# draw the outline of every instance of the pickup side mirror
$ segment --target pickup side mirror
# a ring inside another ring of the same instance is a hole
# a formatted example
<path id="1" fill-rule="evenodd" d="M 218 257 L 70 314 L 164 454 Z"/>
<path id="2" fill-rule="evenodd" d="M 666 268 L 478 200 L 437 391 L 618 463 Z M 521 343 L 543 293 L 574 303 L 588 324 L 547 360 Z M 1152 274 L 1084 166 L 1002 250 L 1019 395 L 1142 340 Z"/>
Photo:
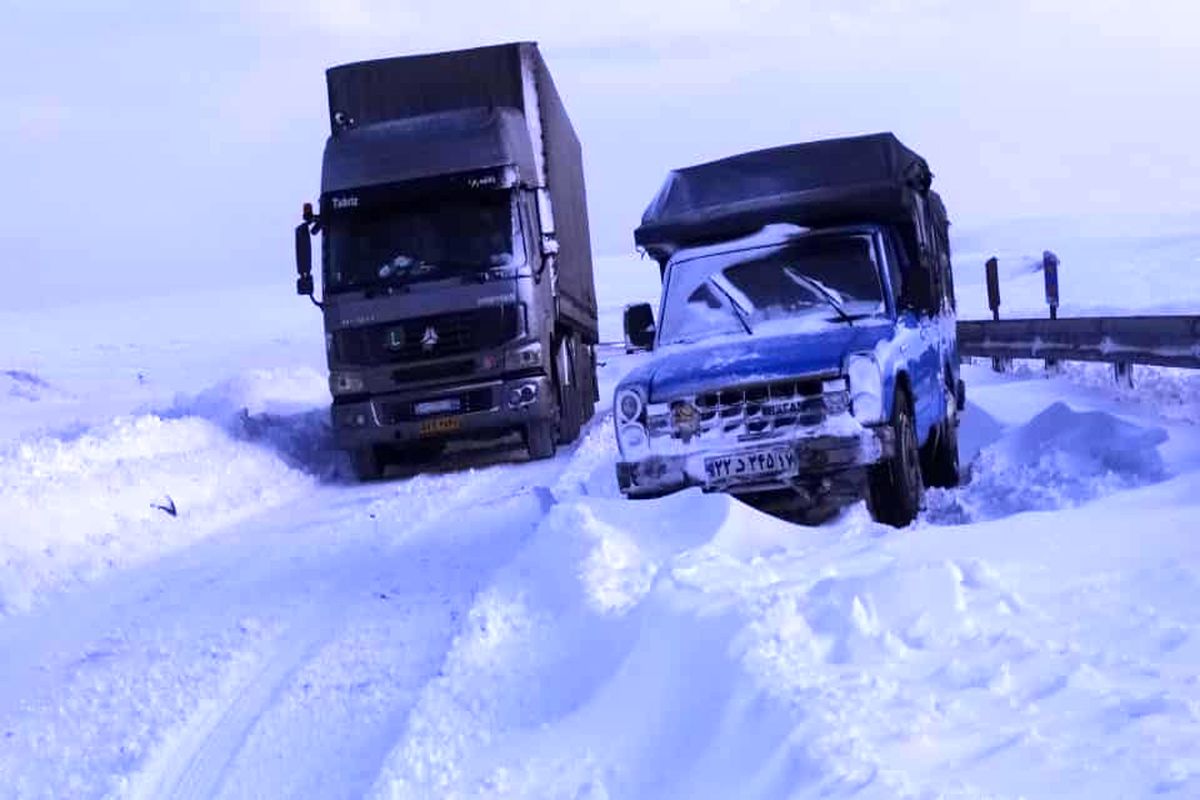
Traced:
<path id="1" fill-rule="evenodd" d="M 656 333 L 656 326 L 652 306 L 648 303 L 637 303 L 625 306 L 623 321 L 626 353 L 653 350 Z"/>

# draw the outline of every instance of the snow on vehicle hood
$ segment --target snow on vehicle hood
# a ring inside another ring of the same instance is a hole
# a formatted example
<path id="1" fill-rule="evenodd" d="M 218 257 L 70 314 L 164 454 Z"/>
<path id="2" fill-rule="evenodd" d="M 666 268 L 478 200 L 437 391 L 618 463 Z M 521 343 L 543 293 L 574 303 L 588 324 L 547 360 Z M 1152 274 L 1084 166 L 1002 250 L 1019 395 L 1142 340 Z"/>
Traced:
<path id="1" fill-rule="evenodd" d="M 840 370 L 846 356 L 853 352 L 873 350 L 878 342 L 889 337 L 895 325 L 889 320 L 859 320 L 852 326 L 844 324 L 807 331 L 764 336 L 727 338 L 691 345 L 665 348 L 653 359 L 627 375 L 621 386 L 639 385 L 646 389 L 651 402 L 660 402 L 720 387 L 785 379 L 802 375 Z"/>

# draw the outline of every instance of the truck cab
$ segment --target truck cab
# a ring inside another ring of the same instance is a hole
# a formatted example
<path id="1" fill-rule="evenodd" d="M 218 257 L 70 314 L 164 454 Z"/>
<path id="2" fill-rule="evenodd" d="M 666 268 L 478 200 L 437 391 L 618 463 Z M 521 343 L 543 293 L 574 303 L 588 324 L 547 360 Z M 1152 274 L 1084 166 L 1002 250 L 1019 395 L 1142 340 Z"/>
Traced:
<path id="1" fill-rule="evenodd" d="M 734 495 L 758 507 L 794 519 L 821 518 L 832 509 L 865 496 L 875 518 L 902 527 L 918 514 L 924 485 L 951 486 L 958 482 L 957 425 L 964 398 L 955 335 L 955 313 L 945 211 L 935 193 L 927 192 L 914 206 L 920 219 L 889 221 L 887 214 L 863 213 L 860 221 L 783 208 L 748 221 L 808 219 L 820 224 L 771 221 L 750 233 L 727 237 L 677 236 L 669 247 L 654 239 L 662 268 L 663 289 L 652 341 L 641 339 L 654 356 L 625 376 L 615 391 L 614 416 L 620 457 L 616 472 L 621 491 L 630 498 L 654 497 L 692 487 Z M 631 307 L 629 342 L 644 336 L 647 308 Z"/>
<path id="2" fill-rule="evenodd" d="M 519 433 L 532 458 L 550 458 L 557 444 L 573 441 L 594 411 L 596 392 L 594 347 L 598 333 L 580 147 L 543 61 L 531 42 L 343 65 L 328 71 L 331 134 L 325 145 L 319 213 L 308 210 L 296 232 L 298 292 L 313 295 L 311 236 L 319 234 L 321 289 L 335 442 L 351 455 L 356 474 L 362 479 L 379 478 L 389 461 L 430 459 L 453 439 L 485 440 Z"/>

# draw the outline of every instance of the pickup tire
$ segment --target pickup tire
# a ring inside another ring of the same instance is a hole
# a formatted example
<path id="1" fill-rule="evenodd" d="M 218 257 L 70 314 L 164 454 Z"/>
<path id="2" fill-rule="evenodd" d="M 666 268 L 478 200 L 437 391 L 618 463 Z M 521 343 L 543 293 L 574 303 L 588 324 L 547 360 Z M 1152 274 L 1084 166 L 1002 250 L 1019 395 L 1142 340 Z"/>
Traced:
<path id="1" fill-rule="evenodd" d="M 916 517 L 920 509 L 924 488 L 921 472 L 921 461 L 912 406 L 906 392 L 898 389 L 894 400 L 891 425 L 894 433 L 895 449 L 893 456 L 868 470 L 868 509 L 876 521 L 899 528 L 909 525 Z"/>
<path id="2" fill-rule="evenodd" d="M 960 484 L 960 470 L 958 448 L 958 426 L 955 417 L 947 417 L 937 428 L 921 452 L 922 472 L 925 484 L 933 487 L 952 488 Z"/>
<path id="3" fill-rule="evenodd" d="M 530 423 L 526 428 L 524 434 L 525 444 L 531 460 L 544 460 L 554 457 L 556 450 L 556 433 L 554 423 L 547 421 Z"/>
<path id="4" fill-rule="evenodd" d="M 383 476 L 386 466 L 379 447 L 370 445 L 356 449 L 350 453 L 351 466 L 354 474 L 357 479 L 362 482 L 379 480 Z"/>

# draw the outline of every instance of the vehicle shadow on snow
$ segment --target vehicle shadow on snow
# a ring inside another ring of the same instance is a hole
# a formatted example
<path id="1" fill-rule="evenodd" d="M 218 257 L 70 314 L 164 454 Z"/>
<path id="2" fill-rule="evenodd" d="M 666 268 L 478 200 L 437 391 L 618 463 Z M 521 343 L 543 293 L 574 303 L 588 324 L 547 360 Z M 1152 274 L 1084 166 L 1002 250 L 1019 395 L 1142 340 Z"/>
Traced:
<path id="1" fill-rule="evenodd" d="M 973 405 L 964 416 L 960 433 L 960 458 L 970 465 L 964 469 L 964 484 L 954 489 L 930 489 L 926 495 L 925 521 L 940 525 L 956 525 L 1002 518 L 1029 511 L 1045 511 L 1078 506 L 1104 495 L 1165 480 L 1169 476 L 1157 447 L 1168 439 L 1165 429 L 1139 426 L 1103 412 L 1078 412 L 1061 402 L 1055 402 L 1025 424 L 1007 430 L 983 410 Z"/>
<path id="2" fill-rule="evenodd" d="M 253 413 L 245 406 L 233 400 L 219 388 L 193 397 L 179 397 L 171 407 L 157 414 L 164 418 L 200 417 L 217 425 L 232 437 L 270 450 L 289 466 L 328 483 L 357 483 L 347 454 L 336 448 L 327 406 L 298 410 L 266 410 Z M 531 461 L 520 437 L 515 434 L 492 441 L 478 442 L 453 442 L 442 453 L 390 463 L 383 480 L 402 480 L 421 474 L 442 474 L 489 467 L 501 464 L 519 464 Z M 600 418 L 598 414 L 584 429 L 576 443 L 559 447 L 560 454 L 574 447 Z"/>

